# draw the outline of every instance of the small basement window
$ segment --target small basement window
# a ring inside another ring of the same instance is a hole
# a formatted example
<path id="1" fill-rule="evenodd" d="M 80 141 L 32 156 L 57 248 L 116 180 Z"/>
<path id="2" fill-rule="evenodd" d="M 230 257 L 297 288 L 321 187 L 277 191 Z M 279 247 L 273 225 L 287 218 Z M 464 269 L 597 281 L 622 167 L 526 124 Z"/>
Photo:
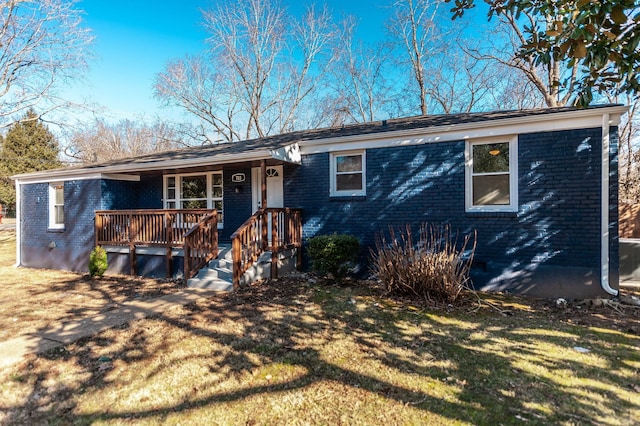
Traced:
<path id="1" fill-rule="evenodd" d="M 353 152 L 332 153 L 330 163 L 331 183 L 330 196 L 361 196 L 366 195 L 366 180 L 365 163 L 366 165 L 365 151 L 351 151 Z"/>
<path id="2" fill-rule="evenodd" d="M 465 192 L 466 210 L 483 212 L 492 211 L 512 212 L 517 210 L 517 137 L 504 140 L 472 141 L 467 142 L 465 156 L 466 187 Z"/>
<path id="3" fill-rule="evenodd" d="M 51 183 L 49 186 L 49 229 L 64 229 L 64 183 Z"/>

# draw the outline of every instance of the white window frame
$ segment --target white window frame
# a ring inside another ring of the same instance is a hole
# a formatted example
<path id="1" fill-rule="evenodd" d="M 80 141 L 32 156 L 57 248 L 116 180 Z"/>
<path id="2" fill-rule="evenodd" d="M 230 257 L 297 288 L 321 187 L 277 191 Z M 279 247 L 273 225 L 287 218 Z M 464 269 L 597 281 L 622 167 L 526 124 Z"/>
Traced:
<path id="1" fill-rule="evenodd" d="M 49 229 L 65 229 L 64 218 L 64 182 L 51 182 L 48 186 L 48 194 L 49 216 Z M 63 197 L 63 203 L 61 204 L 63 211 L 63 220 L 60 224 L 56 220 L 56 208 L 61 205 L 59 204 L 56 203 L 56 189 L 62 185 Z"/>
<path id="2" fill-rule="evenodd" d="M 465 146 L 465 207 L 467 212 L 518 212 L 518 150 L 517 135 L 504 137 L 468 140 Z M 473 145 L 492 144 L 496 143 L 509 143 L 509 191 L 510 203 L 503 205 L 473 205 L 473 160 L 472 149 Z"/>
<path id="3" fill-rule="evenodd" d="M 366 150 L 354 150 L 352 151 L 344 151 L 331 153 L 330 158 L 330 196 L 366 196 Z M 361 172 L 362 178 L 362 190 L 337 190 L 337 161 L 338 157 L 347 156 L 352 156 L 355 155 L 360 155 L 362 158 L 362 168 Z"/>
<path id="4" fill-rule="evenodd" d="M 181 189 L 182 191 L 182 178 L 192 176 L 206 176 L 206 197 L 207 209 L 214 209 L 215 202 L 218 201 L 222 202 L 222 207 L 221 211 L 223 220 L 218 222 L 218 227 L 222 228 L 224 217 L 224 176 L 222 171 L 214 171 L 212 172 L 204 172 L 194 173 L 176 174 L 164 175 L 163 182 L 163 205 L 165 209 L 169 209 L 168 203 L 172 202 L 175 203 L 175 209 L 181 209 L 181 202 L 186 200 L 182 198 Z M 222 197 L 212 197 L 213 181 L 213 175 L 220 175 L 222 192 Z M 168 178 L 175 178 L 175 198 L 168 198 Z"/>

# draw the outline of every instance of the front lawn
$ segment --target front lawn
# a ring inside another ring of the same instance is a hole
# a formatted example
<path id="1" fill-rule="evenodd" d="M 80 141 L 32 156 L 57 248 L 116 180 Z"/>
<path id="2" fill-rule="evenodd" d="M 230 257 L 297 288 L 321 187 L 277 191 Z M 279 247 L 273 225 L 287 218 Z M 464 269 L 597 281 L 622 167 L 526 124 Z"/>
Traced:
<path id="1" fill-rule="evenodd" d="M 363 425 L 432 424 L 593 424 L 632 425 L 640 418 L 640 323 L 636 308 L 618 312 L 608 307 L 589 310 L 578 305 L 563 309 L 543 301 L 495 295 L 468 296 L 463 307 L 427 307 L 385 297 L 377 290 L 355 283 L 345 287 L 302 277 L 269 282 L 163 313 L 34 357 L 0 371 L 0 424 L 270 424 L 359 424 Z"/>
<path id="2" fill-rule="evenodd" d="M 15 268 L 15 231 L 0 230 L 0 343 L 18 336 L 45 330 L 59 321 L 78 321 L 89 316 L 107 312 L 127 301 L 147 299 L 172 293 L 178 291 L 184 286 L 181 281 L 152 279 L 127 276 L 105 276 L 101 278 L 92 278 L 87 274 L 80 274 L 62 271 Z"/>

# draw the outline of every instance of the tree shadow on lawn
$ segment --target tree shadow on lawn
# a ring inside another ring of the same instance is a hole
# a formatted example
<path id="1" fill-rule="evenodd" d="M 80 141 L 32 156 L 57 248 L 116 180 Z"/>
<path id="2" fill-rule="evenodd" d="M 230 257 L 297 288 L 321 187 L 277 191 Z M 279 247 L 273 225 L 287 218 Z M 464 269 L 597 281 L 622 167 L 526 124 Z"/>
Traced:
<path id="1" fill-rule="evenodd" d="M 140 301 L 174 293 L 185 286 L 172 280 L 163 280 L 126 276 L 106 276 L 93 278 L 86 274 L 80 274 L 71 272 L 18 268 L 11 268 L 0 268 L 6 282 L 0 289 L 0 299 L 3 304 L 3 314 L 0 318 L 0 342 L 20 336 L 28 335 L 36 339 L 39 333 L 47 330 L 62 329 L 92 316 L 110 311 L 127 302 Z"/>
<path id="2" fill-rule="evenodd" d="M 279 423 L 291 419 L 323 423 L 344 421 L 345 414 L 356 415 L 359 422 L 384 422 L 373 413 L 325 400 L 312 393 L 305 411 L 292 406 L 285 414 L 250 409 L 253 397 L 275 398 L 321 386 L 339 386 L 345 398 L 372 404 L 386 401 L 387 414 L 401 423 L 417 419 L 491 424 L 518 422 L 523 418 L 534 423 L 598 422 L 618 416 L 618 423 L 631 423 L 640 410 L 639 394 L 619 386 L 627 375 L 638 374 L 638 338 L 620 333 L 588 329 L 590 354 L 579 354 L 572 349 L 585 339 L 585 328 L 559 325 L 534 314 L 503 317 L 494 313 L 438 310 L 414 311 L 387 304 L 367 289 L 330 288 L 275 281 L 264 285 L 173 310 L 45 354 L 20 365 L 16 371 L 30 384 L 29 394 L 19 404 L 4 407 L 8 424 L 52 420 L 77 423 L 134 419 L 163 420 L 190 413 L 230 409 L 227 404 L 239 402 L 247 409 L 237 412 L 234 422 L 269 422 L 271 414 Z M 144 390 L 162 392 L 173 394 L 160 402 L 130 399 Z M 61 380 L 50 367 L 67 364 L 78 380 Z M 101 404 L 88 406 L 78 393 L 107 398 Z M 311 418 L 314 409 L 328 411 L 325 417 Z M 175 377 L 184 369 L 184 377 Z M 578 384 L 568 381 L 574 376 Z"/>

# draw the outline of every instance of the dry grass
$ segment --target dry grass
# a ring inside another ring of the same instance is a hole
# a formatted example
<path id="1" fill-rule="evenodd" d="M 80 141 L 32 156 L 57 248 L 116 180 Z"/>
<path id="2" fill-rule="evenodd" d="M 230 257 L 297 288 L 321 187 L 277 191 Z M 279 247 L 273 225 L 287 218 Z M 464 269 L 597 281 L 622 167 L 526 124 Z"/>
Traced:
<path id="1" fill-rule="evenodd" d="M 383 283 L 390 294 L 411 295 L 420 297 L 427 301 L 454 303 L 462 292 L 469 287 L 469 274 L 475 250 L 476 238 L 471 239 L 471 235 L 466 236 L 459 246 L 457 236 L 453 235 L 450 226 L 439 226 L 424 224 L 420 226 L 418 242 L 414 245 L 411 227 L 407 226 L 396 234 L 393 228 L 389 228 L 389 241 L 382 232 L 376 239 L 376 250 L 371 253 L 373 274 Z"/>
<path id="2" fill-rule="evenodd" d="M 576 306 L 561 310 L 541 301 L 497 295 L 481 295 L 484 301 L 480 306 L 473 299 L 452 311 L 382 297 L 382 291 L 357 285 L 340 286 L 297 279 L 283 279 L 166 312 L 29 359 L 0 372 L 0 424 L 222 424 L 226 425 L 273 424 L 299 425 L 314 424 L 592 424 L 631 425 L 640 417 L 640 324 L 635 313 L 602 309 L 590 311 Z"/>
<path id="3" fill-rule="evenodd" d="M 127 301 L 155 297 L 177 291 L 183 284 L 169 280 L 158 280 L 126 276 L 106 276 L 102 278 L 92 278 L 87 274 L 80 274 L 62 271 L 15 268 L 15 231 L 0 230 L 0 275 L 1 279 L 0 292 L 0 342 L 13 338 L 21 334 L 26 334 L 45 329 L 60 320 L 70 321 L 108 311 Z"/>

